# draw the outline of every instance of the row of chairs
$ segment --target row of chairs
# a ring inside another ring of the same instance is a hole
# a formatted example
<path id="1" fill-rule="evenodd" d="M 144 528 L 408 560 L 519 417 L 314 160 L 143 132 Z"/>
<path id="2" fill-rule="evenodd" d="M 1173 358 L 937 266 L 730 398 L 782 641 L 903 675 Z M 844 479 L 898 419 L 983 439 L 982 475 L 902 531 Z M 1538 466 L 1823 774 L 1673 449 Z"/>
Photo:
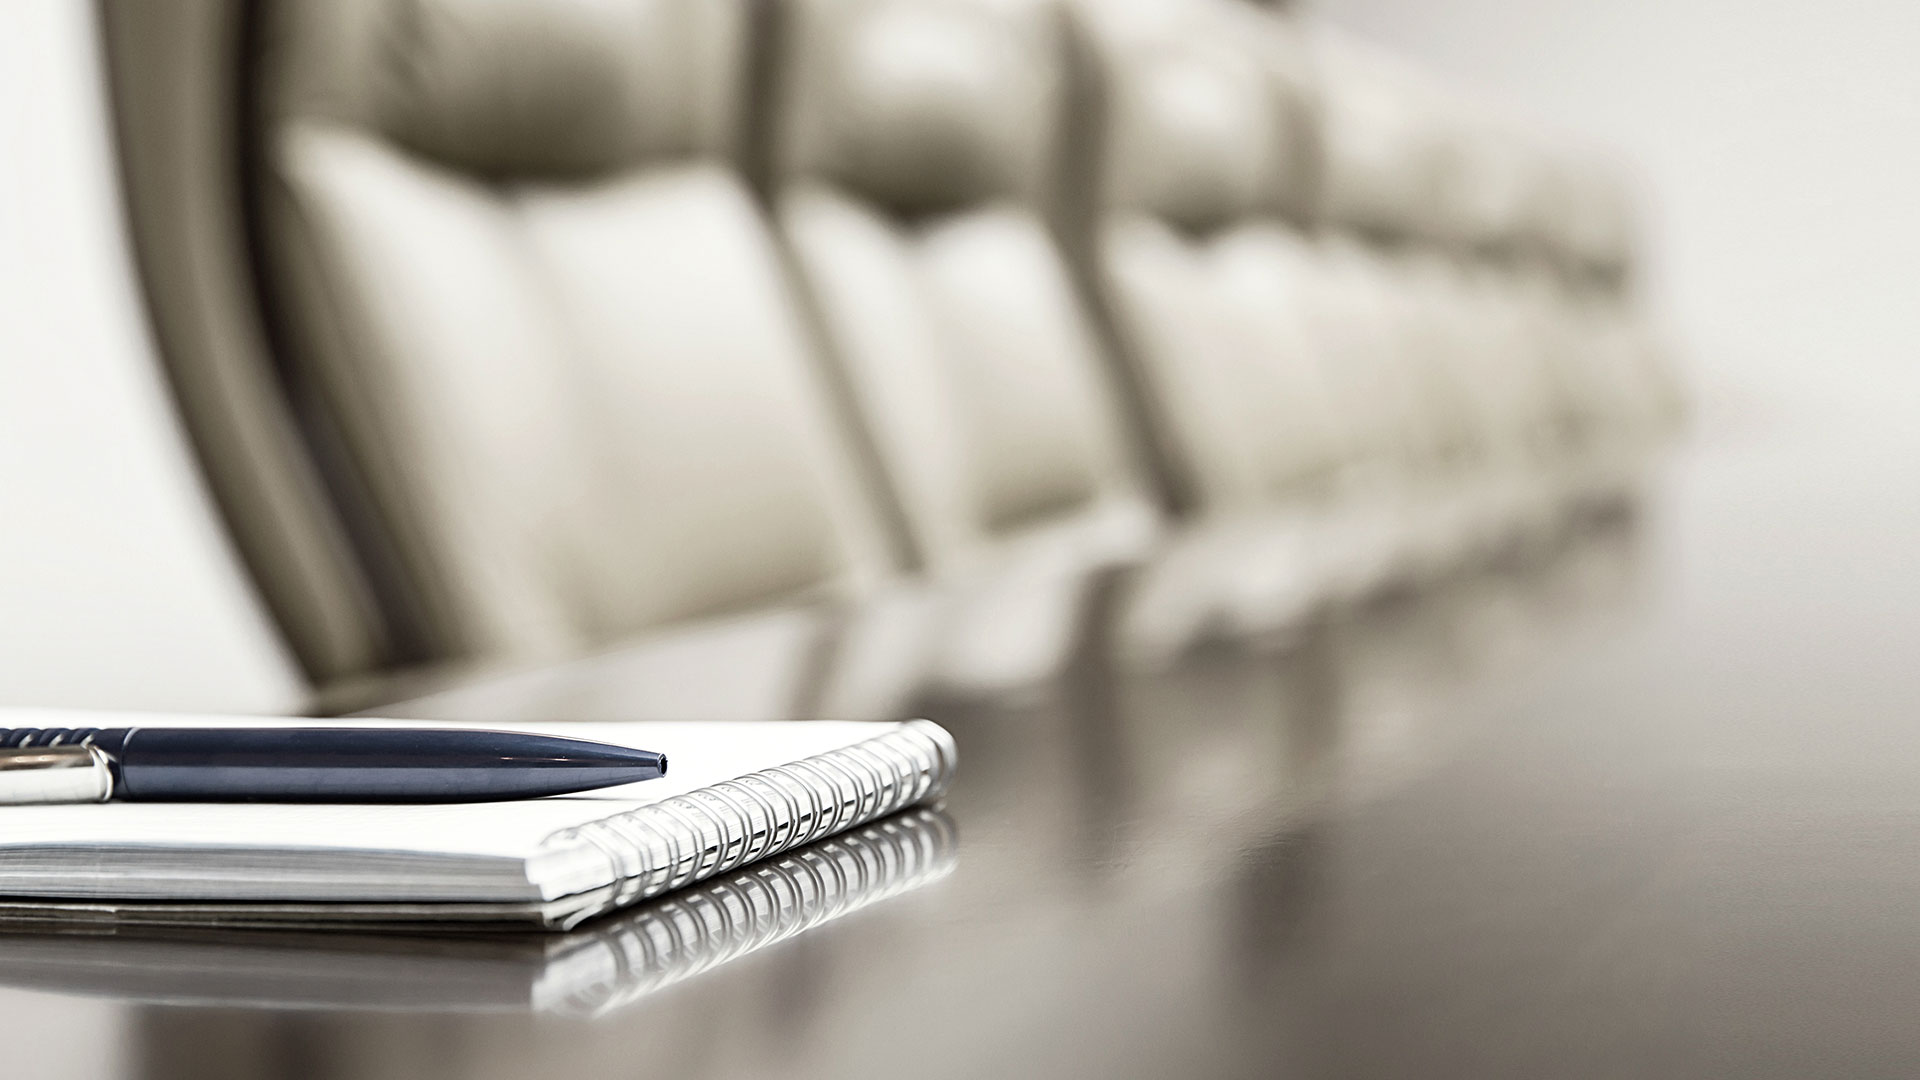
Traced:
<path id="1" fill-rule="evenodd" d="M 1160 663 L 1211 634 L 1282 634 L 1327 605 L 1550 544 L 1570 520 L 1622 498 L 1681 416 L 1681 396 L 1632 295 L 1633 234 L 1621 188 L 1596 161 L 1552 152 L 1488 110 L 1331 31 L 1237 0 L 276 0 L 251 25 L 245 205 L 275 372 L 325 504 L 322 555 L 262 557 L 287 527 L 226 508 L 263 592 L 316 682 L 341 685 L 429 662 L 539 669 L 679 628 L 803 625 L 805 678 L 807 699 L 783 707 L 837 713 L 886 712 L 903 692 L 998 692 L 1046 677 L 1084 632 L 1095 584 L 1129 567 L 1104 613 L 1129 657 Z"/>

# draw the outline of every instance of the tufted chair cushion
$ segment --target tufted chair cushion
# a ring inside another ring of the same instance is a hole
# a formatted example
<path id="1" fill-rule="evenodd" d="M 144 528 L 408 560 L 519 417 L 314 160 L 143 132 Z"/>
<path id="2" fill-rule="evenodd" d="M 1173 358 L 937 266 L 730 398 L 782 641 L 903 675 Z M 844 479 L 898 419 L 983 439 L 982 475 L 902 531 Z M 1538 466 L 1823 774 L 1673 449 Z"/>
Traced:
<path id="1" fill-rule="evenodd" d="M 1108 179 L 1107 205 L 1114 211 L 1146 214 L 1193 233 L 1209 233 L 1249 214 L 1261 204 L 1279 149 L 1263 90 L 1263 75 L 1248 51 L 1209 47 L 1205 38 L 1150 38 L 1137 44 L 1110 84 L 1106 174 Z"/>
<path id="2" fill-rule="evenodd" d="M 1631 182 L 1613 161 L 1591 155 L 1565 153 L 1549 162 L 1547 183 L 1559 189 L 1556 217 L 1546 222 L 1546 242 L 1572 275 L 1621 299 L 1631 285 L 1638 257 L 1638 224 Z"/>
<path id="3" fill-rule="evenodd" d="M 941 214 L 991 202 L 1030 199 L 1049 165 L 1059 78 L 1045 19 L 1038 4 L 1018 8 L 991 0 L 798 0 L 790 14 L 789 33 L 780 57 L 785 70 L 776 129 L 783 179 L 808 178 L 829 182 L 894 216 Z"/>
<path id="4" fill-rule="evenodd" d="M 1442 227 L 1444 174 L 1448 151 L 1448 130 L 1438 107 L 1443 96 L 1423 77 L 1391 57 L 1320 25 L 1307 39 L 1322 90 L 1324 166 L 1319 214 L 1326 223 L 1390 240 L 1429 236 Z"/>
<path id="5" fill-rule="evenodd" d="M 1099 350 L 1055 242 L 1035 204 L 1050 177 L 1062 90 L 1060 45 L 1048 6 L 1014 0 L 790 0 L 777 62 L 781 77 L 772 127 L 778 146 L 774 201 L 807 289 L 815 301 L 841 377 L 903 509 L 912 548 L 935 570 L 993 559 L 995 551 L 1042 534 L 1083 549 L 1083 559 L 1100 561 L 1138 549 L 1152 514 L 1137 488 Z"/>
<path id="6" fill-rule="evenodd" d="M 1207 513 L 1243 512 L 1321 485 L 1349 452 L 1359 419 L 1344 412 L 1327 369 L 1321 322 L 1337 299 L 1323 270 L 1317 245 L 1297 228 L 1292 211 L 1312 185 L 1299 155 L 1312 153 L 1313 138 L 1297 130 L 1313 116 L 1298 77 L 1298 45 L 1266 16 L 1251 24 L 1232 6 L 1141 0 L 1119 4 L 1088 0 L 1075 10 L 1108 113 L 1094 186 L 1102 195 L 1085 254 L 1141 396 L 1155 405 L 1156 441 L 1181 502 Z"/>

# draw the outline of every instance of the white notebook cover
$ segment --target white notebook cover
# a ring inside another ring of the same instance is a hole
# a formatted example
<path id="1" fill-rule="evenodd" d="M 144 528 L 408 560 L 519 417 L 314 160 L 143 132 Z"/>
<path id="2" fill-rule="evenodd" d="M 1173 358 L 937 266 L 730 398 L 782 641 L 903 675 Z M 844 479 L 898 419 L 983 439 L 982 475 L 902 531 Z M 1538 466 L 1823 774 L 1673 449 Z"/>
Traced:
<path id="1" fill-rule="evenodd" d="M 536 921 L 561 928 L 939 797 L 951 780 L 957 756 L 950 735 L 927 720 L 893 723 L 833 722 L 517 724 L 512 728 L 658 750 L 673 761 L 666 778 L 579 795 L 499 803 L 416 805 L 191 804 L 141 803 L 0 807 L 0 918 L 32 918 L 66 904 L 144 921 L 251 922 L 291 925 L 338 921 L 381 923 Z M 464 726 L 381 720 L 304 720 L 0 710 L 0 727 Z"/>

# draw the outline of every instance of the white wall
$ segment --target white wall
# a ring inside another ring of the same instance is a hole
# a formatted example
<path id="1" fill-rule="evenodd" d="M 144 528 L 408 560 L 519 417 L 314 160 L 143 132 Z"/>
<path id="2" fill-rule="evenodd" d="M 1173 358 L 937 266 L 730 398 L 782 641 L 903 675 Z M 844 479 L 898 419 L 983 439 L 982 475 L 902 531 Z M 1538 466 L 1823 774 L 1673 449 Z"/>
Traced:
<path id="1" fill-rule="evenodd" d="M 1561 129 L 1619 148 L 1639 166 L 1653 200 L 1654 292 L 1673 317 L 1703 381 L 1786 401 L 1813 391 L 1863 404 L 1883 387 L 1912 387 L 1920 334 L 1920 4 L 1899 0 L 1319 0 L 1319 14 L 1507 101 Z"/>
<path id="2" fill-rule="evenodd" d="M 0 4 L 0 706 L 21 704 L 233 711 L 296 709 L 305 691 L 247 586 L 202 490 L 161 384 L 131 275 L 113 183 L 91 4 L 71 0 L 7 0 Z"/>

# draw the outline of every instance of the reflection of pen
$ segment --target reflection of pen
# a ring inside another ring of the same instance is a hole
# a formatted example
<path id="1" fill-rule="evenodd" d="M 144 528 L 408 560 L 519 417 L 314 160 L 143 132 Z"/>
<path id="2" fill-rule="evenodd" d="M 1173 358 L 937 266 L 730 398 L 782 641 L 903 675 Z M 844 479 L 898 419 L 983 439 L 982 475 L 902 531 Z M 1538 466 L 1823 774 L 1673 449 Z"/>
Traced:
<path id="1" fill-rule="evenodd" d="M 578 792 L 663 777 L 668 763 L 663 754 L 576 739 L 513 732 L 401 728 L 164 728 L 0 729 L 0 804 L 99 802 L 115 800 L 195 802 L 373 802 L 416 803 L 502 801 Z"/>

